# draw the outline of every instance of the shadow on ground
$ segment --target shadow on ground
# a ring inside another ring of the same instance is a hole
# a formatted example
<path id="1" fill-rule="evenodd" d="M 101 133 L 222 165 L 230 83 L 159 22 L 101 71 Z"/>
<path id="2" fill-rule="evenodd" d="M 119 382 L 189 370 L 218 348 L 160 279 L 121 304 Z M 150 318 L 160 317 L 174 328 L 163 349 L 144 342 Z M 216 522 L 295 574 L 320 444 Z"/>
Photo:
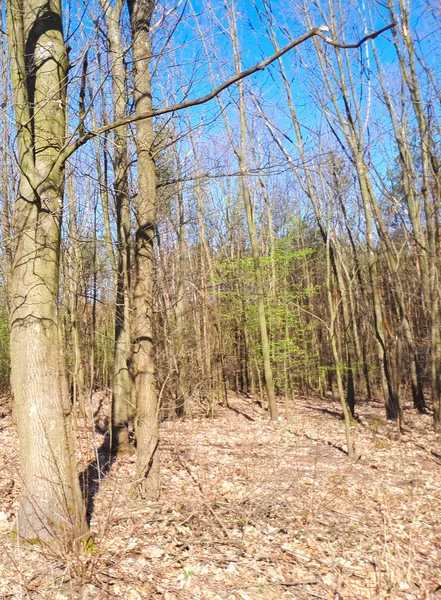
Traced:
<path id="1" fill-rule="evenodd" d="M 86 516 L 89 526 L 93 512 L 96 494 L 98 493 L 102 480 L 109 472 L 117 457 L 117 453 L 111 450 L 110 435 L 108 428 L 102 443 L 96 452 L 96 458 L 88 464 L 79 477 L 81 489 L 86 506 Z"/>

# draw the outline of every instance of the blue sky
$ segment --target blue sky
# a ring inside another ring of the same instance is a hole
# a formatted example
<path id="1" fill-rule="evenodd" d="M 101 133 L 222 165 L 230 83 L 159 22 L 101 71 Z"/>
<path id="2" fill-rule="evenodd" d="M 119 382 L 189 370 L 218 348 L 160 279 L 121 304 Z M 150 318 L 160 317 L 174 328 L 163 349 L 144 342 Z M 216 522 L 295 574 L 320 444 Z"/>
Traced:
<path id="1" fill-rule="evenodd" d="M 217 84 L 234 74 L 234 63 L 227 25 L 226 9 L 222 1 L 208 2 L 193 0 L 186 5 L 182 20 L 177 24 L 178 9 L 155 34 L 155 47 L 158 52 L 168 40 L 165 55 L 158 58 L 154 84 L 154 100 L 157 107 L 205 94 L 212 88 L 211 71 Z M 317 106 L 324 89 L 312 41 L 284 56 L 283 61 L 290 81 L 293 97 L 303 128 L 307 151 L 312 156 L 317 154 L 317 132 L 321 129 L 324 133 L 322 144 L 325 149 L 341 149 L 326 123 L 324 107 Z M 358 50 L 348 50 L 347 55 L 355 80 L 356 95 L 362 98 L 362 111 L 367 123 L 365 134 L 366 149 L 379 174 L 385 176 L 397 153 L 390 131 L 390 124 L 378 91 L 372 51 L 369 43 Z M 276 66 L 254 75 L 246 83 L 250 124 L 257 121 L 257 112 L 252 102 L 252 94 L 259 96 L 262 106 L 275 125 L 285 147 L 296 160 L 296 142 L 279 73 Z M 267 34 L 267 19 L 262 15 L 263 1 L 242 0 L 237 2 L 238 26 L 243 68 L 249 67 L 273 53 L 273 48 Z M 227 152 L 227 137 L 219 114 L 218 102 L 214 100 L 204 106 L 192 108 L 185 114 L 175 115 L 170 123 L 178 130 L 185 132 L 190 121 L 208 152 L 221 161 Z M 364 35 L 362 15 L 368 18 L 369 10 L 375 29 L 384 26 L 390 19 L 380 4 L 372 0 L 342 1 L 342 21 L 338 28 L 338 39 L 353 42 Z M 70 15 L 69 31 L 77 31 L 71 45 L 73 58 L 79 58 L 88 43 L 92 46 L 90 76 L 96 80 L 96 65 L 92 60 L 96 49 L 92 16 L 100 11 L 94 2 L 85 5 L 70 0 L 70 10 L 66 1 L 66 17 Z M 433 69 L 439 70 L 439 25 L 424 2 L 412 2 L 412 27 L 419 42 L 418 49 Z M 309 28 L 293 3 L 273 1 L 271 7 L 277 37 L 280 47 Z M 392 90 L 399 83 L 397 62 L 389 31 L 375 41 Z M 237 124 L 236 88 L 232 88 L 221 95 L 232 123 Z M 271 147 L 272 154 L 278 155 L 267 131 L 263 136 L 263 147 Z M 322 25 L 323 19 L 316 10 L 310 21 L 314 25 Z M 224 167 L 234 171 L 230 154 Z M 75 85 L 72 85 L 71 103 L 75 107 Z M 184 139 L 181 143 L 183 153 L 188 151 L 188 142 Z M 92 150 L 90 146 L 84 153 L 90 157 Z M 110 93 L 110 82 L 106 81 L 106 91 Z"/>

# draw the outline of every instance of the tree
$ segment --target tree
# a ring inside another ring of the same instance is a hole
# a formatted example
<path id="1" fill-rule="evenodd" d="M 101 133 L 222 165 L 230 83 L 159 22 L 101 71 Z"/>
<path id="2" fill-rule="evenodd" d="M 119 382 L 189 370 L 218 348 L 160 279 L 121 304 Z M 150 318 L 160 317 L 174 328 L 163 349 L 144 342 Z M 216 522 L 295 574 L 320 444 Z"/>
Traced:
<path id="1" fill-rule="evenodd" d="M 130 452 L 128 425 L 135 412 L 133 393 L 132 351 L 130 326 L 131 322 L 130 290 L 131 256 L 129 189 L 128 127 L 124 125 L 113 130 L 113 147 L 112 160 L 113 164 L 117 238 L 116 249 L 116 291 L 114 369 L 112 392 L 112 423 L 111 442 L 114 450 L 120 453 Z M 126 115 L 128 90 L 123 48 L 120 30 L 124 0 L 117 0 L 113 5 L 109 2 L 100 0 L 106 24 L 109 49 L 110 70 L 112 82 L 113 120 L 121 119 Z"/>
<path id="2" fill-rule="evenodd" d="M 20 173 L 19 191 L 15 204 L 13 223 L 15 237 L 10 299 L 11 359 L 11 376 L 20 444 L 20 459 L 22 491 L 16 532 L 23 538 L 52 543 L 65 539 L 72 540 L 84 539 L 88 529 L 77 475 L 70 419 L 71 407 L 60 349 L 58 301 L 60 242 L 64 184 L 64 165 L 55 165 L 65 140 L 66 120 L 66 87 L 68 71 L 68 58 L 64 43 L 60 1 L 56 0 L 49 5 L 41 0 L 9 0 L 8 5 L 8 32 L 11 54 L 11 73 L 15 102 L 15 113 L 18 132 L 18 150 Z"/>
<path id="3" fill-rule="evenodd" d="M 153 156 L 153 119 L 140 120 L 137 124 L 136 141 L 138 160 L 138 192 L 135 203 L 135 214 L 136 224 L 134 258 L 135 268 L 133 290 L 133 353 L 136 396 L 136 434 L 138 443 L 137 460 L 137 474 L 142 494 L 156 494 L 159 489 L 159 461 L 158 444 L 159 440 L 157 396 L 154 373 L 154 354 L 152 320 L 153 314 L 153 248 L 156 231 L 156 194 L 155 165 Z M 154 4 L 154 0 L 128 0 L 132 32 L 133 53 L 135 62 L 134 83 L 135 115 L 139 116 L 152 112 L 152 99 L 150 69 L 151 49 L 150 26 Z"/>

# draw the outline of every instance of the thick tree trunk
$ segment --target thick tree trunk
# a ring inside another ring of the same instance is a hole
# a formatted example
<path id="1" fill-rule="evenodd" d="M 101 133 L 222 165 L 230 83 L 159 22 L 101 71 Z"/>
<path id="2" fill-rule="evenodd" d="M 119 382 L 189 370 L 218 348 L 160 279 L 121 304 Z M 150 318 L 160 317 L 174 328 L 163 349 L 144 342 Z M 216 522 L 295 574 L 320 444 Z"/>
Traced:
<path id="1" fill-rule="evenodd" d="M 88 533 L 76 469 L 70 415 L 70 406 L 59 344 L 58 306 L 59 256 L 64 177 L 62 169 L 53 168 L 65 136 L 65 89 L 67 73 L 67 58 L 63 39 L 60 2 L 54 1 L 50 6 L 41 0 L 10 0 L 8 4 L 8 33 L 11 46 L 11 72 L 15 98 L 21 180 L 13 220 L 15 238 L 10 312 L 12 380 L 14 392 L 20 448 L 22 492 L 18 515 L 17 534 L 24 539 L 53 544 L 71 544 Z"/>
<path id="2" fill-rule="evenodd" d="M 59 234 L 60 215 L 41 210 L 35 204 L 24 207 L 28 214 L 24 224 L 22 205 L 34 200 L 30 189 L 24 194 L 22 185 L 14 222 L 16 238 L 11 300 L 11 353 L 12 375 L 20 448 L 21 474 L 23 489 L 18 518 L 17 532 L 22 538 L 48 542 L 59 541 L 66 537 L 72 540 L 87 531 L 76 469 L 70 420 L 70 401 L 65 395 L 65 377 L 59 345 L 57 304 L 58 290 Z M 61 198 L 61 190 L 54 187 L 51 202 L 57 194 Z"/>

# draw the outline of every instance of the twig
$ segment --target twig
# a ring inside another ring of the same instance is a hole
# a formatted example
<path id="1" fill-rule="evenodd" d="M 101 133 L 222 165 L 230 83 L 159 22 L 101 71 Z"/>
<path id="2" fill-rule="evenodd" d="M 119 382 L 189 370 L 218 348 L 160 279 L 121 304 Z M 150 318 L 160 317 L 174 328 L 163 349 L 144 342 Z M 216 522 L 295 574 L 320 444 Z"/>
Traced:
<path id="1" fill-rule="evenodd" d="M 327 598 L 318 594 L 311 592 L 307 591 L 308 595 L 312 596 L 313 597 L 318 598 L 320 600 L 329 600 L 329 598 Z"/>

